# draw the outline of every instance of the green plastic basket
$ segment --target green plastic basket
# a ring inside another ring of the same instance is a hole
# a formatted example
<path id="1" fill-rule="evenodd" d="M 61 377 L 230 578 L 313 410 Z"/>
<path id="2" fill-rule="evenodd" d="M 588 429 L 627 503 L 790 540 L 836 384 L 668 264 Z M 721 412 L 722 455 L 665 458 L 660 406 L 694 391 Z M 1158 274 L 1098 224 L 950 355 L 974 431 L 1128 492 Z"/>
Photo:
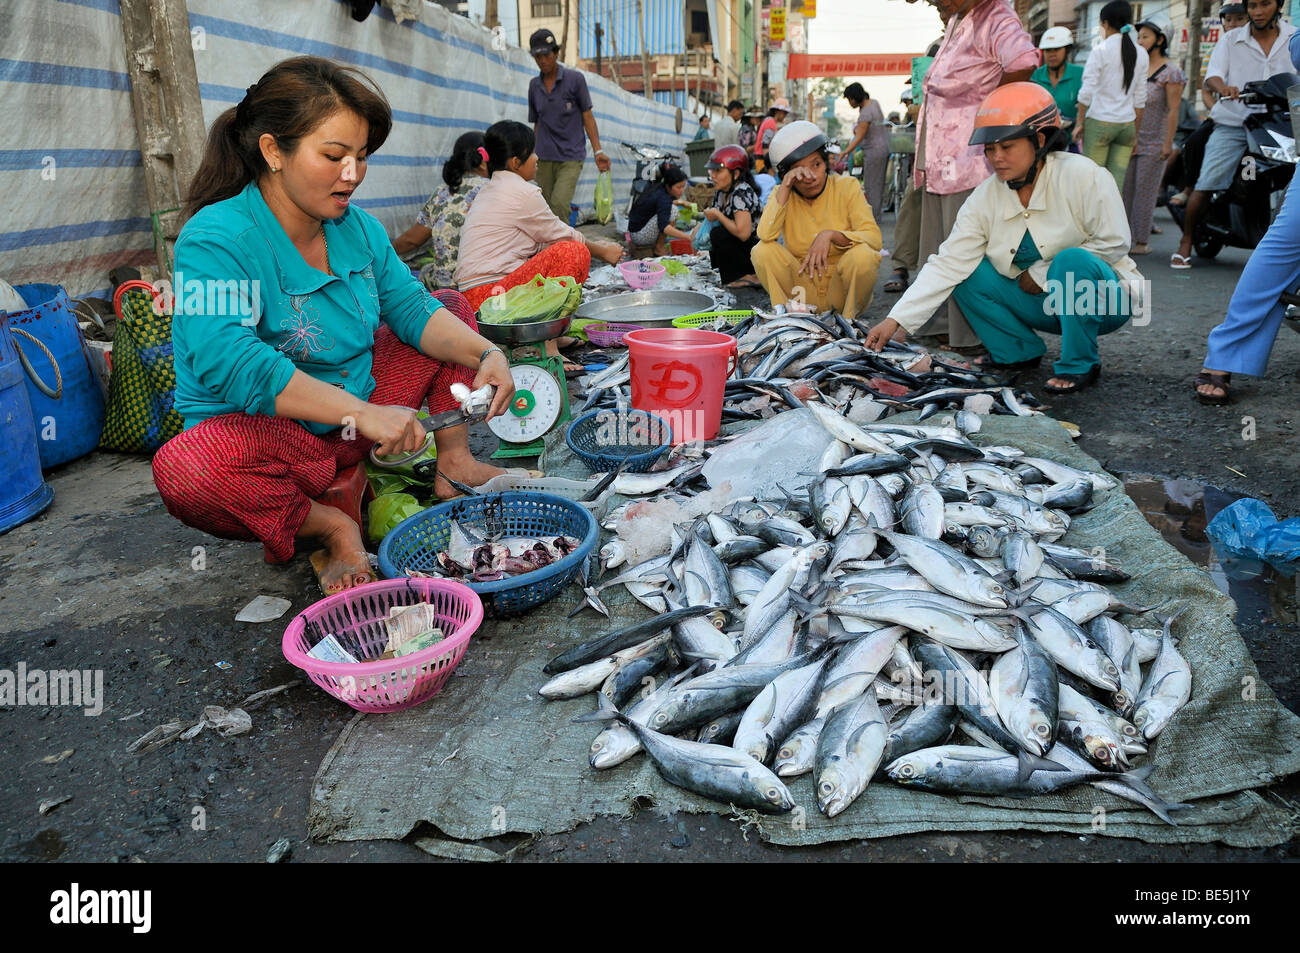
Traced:
<path id="1" fill-rule="evenodd" d="M 684 316 L 673 319 L 672 326 L 679 328 L 695 328 L 714 324 L 720 319 L 724 320 L 728 325 L 733 327 L 753 315 L 753 310 L 729 310 L 698 313 Z"/>

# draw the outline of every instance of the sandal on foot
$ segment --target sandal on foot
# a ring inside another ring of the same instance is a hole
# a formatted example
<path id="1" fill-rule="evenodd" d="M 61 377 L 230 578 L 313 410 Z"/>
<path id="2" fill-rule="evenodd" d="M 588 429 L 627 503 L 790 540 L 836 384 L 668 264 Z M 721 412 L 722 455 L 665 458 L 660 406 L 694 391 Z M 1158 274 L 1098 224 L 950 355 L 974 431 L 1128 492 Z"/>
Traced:
<path id="1" fill-rule="evenodd" d="M 1152 234 L 1163 234 L 1163 230 L 1160 226 L 1156 225 L 1152 225 L 1150 230 Z"/>
<path id="2" fill-rule="evenodd" d="M 761 282 L 755 277 L 744 277 L 731 282 L 727 283 L 725 287 L 732 289 L 761 288 Z"/>
<path id="3" fill-rule="evenodd" d="M 1170 265 L 1171 268 L 1177 270 L 1186 270 L 1191 268 L 1191 257 L 1182 255 L 1177 253 L 1171 254 Z"/>
<path id="4" fill-rule="evenodd" d="M 1215 373 L 1203 370 L 1194 378 L 1194 395 L 1199 402 L 1207 405 L 1220 406 L 1230 403 L 1230 384 L 1231 374 L 1227 372 Z M 1201 393 L 1199 387 L 1208 385 L 1217 388 L 1223 392 L 1221 395 L 1209 395 Z"/>
<path id="5" fill-rule="evenodd" d="M 1068 382 L 1069 386 L 1053 386 L 1050 381 L 1043 385 L 1045 390 L 1050 393 L 1060 395 L 1070 394 L 1086 388 L 1096 382 L 1100 375 L 1100 365 L 1094 365 L 1089 371 L 1077 374 L 1065 373 L 1054 373 L 1051 377 Z"/>
<path id="6" fill-rule="evenodd" d="M 1140 243 L 1132 246 L 1129 253 L 1131 255 L 1145 255 L 1150 253 L 1150 247 L 1148 243 Z"/>
<path id="7" fill-rule="evenodd" d="M 907 269 L 894 269 L 894 277 L 883 285 L 883 290 L 887 293 L 900 293 L 908 287 L 909 279 L 909 273 Z"/>
<path id="8" fill-rule="evenodd" d="M 1041 365 L 1042 355 L 1034 358 L 1012 363 L 1000 363 L 993 361 L 989 354 L 982 358 L 975 358 L 971 363 L 977 369 L 1004 372 L 1019 372 L 1031 370 Z"/>

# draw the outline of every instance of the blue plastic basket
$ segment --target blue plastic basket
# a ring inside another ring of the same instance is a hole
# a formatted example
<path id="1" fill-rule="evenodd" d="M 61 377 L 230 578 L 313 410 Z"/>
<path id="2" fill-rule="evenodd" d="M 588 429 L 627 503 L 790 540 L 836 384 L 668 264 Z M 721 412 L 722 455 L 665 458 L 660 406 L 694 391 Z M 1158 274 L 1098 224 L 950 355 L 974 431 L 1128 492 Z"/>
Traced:
<path id="1" fill-rule="evenodd" d="M 378 552 L 381 573 L 387 578 L 403 577 L 411 571 L 438 572 L 437 554 L 446 549 L 452 520 L 487 529 L 488 533 L 509 536 L 545 536 L 568 535 L 582 540 L 576 550 L 559 561 L 534 572 L 491 582 L 464 583 L 481 598 L 486 614 L 497 618 L 521 614 L 557 595 L 575 575 L 598 541 L 599 527 L 593 515 L 580 504 L 552 494 L 514 491 L 455 499 L 433 507 L 402 521 L 383 539 Z"/>
<path id="2" fill-rule="evenodd" d="M 670 425 L 660 417 L 638 409 L 604 410 L 590 411 L 572 422 L 565 434 L 566 445 L 593 471 L 613 471 L 628 457 L 624 472 L 637 473 L 647 472 L 665 451 L 671 447 L 672 434 Z"/>

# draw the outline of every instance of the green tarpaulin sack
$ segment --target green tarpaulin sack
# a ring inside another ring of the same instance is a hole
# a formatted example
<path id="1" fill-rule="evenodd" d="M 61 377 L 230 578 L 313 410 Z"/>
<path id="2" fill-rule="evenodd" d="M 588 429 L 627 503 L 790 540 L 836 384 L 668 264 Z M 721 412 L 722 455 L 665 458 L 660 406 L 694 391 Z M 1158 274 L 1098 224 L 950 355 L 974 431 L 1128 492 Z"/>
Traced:
<path id="1" fill-rule="evenodd" d="M 612 178 L 609 171 L 599 172 L 596 182 L 594 194 L 594 205 L 597 221 L 601 224 L 608 224 L 613 215 L 613 197 Z"/>

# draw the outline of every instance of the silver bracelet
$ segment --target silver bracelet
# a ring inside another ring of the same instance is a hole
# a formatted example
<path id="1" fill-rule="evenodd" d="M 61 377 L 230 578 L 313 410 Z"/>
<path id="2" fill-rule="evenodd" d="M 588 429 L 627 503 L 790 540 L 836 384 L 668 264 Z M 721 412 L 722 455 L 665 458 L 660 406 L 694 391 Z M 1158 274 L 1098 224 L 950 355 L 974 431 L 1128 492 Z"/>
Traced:
<path id="1" fill-rule="evenodd" d="M 480 355 L 479 362 L 480 366 L 489 354 L 495 351 L 495 352 L 504 354 L 499 347 L 493 345 L 487 349 Z"/>

